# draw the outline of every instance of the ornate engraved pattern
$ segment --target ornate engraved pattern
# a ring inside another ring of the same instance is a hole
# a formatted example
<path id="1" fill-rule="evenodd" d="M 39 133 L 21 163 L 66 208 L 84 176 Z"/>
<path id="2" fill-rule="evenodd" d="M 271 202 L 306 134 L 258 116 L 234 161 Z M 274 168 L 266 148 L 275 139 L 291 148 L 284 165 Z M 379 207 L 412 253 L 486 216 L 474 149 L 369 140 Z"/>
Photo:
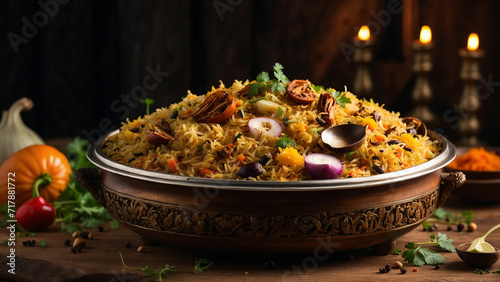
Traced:
<path id="1" fill-rule="evenodd" d="M 176 233 L 206 236 L 246 238 L 303 238 L 366 234 L 385 231 L 415 223 L 430 216 L 436 208 L 439 194 L 437 189 L 431 193 L 407 202 L 379 207 L 373 207 L 352 211 L 338 211 L 314 212 L 286 215 L 261 215 L 241 213 L 191 210 L 183 207 L 163 205 L 127 198 L 111 192 L 102 187 L 105 205 L 112 216 L 124 222 L 150 229 Z"/>

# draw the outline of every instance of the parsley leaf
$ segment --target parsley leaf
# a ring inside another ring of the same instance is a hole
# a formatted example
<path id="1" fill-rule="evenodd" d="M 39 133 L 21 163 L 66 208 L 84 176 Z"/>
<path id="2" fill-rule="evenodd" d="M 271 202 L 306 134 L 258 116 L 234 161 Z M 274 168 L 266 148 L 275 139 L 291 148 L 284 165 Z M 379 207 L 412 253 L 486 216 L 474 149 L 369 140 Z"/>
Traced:
<path id="1" fill-rule="evenodd" d="M 443 234 L 439 232 L 438 234 L 437 241 L 438 246 L 442 249 L 449 251 L 453 253 L 457 251 L 456 250 L 452 243 L 453 241 L 453 240 L 449 238 L 448 239 L 446 234 Z"/>
<path id="2" fill-rule="evenodd" d="M 207 259 L 201 259 L 195 261 L 194 272 L 196 273 L 200 273 L 204 271 L 213 265 L 213 262 L 212 262 Z"/>
<path id="3" fill-rule="evenodd" d="M 324 87 L 320 85 L 315 85 L 311 83 L 312 88 L 317 92 L 321 92 L 319 91 L 324 90 Z"/>
<path id="4" fill-rule="evenodd" d="M 274 74 L 275 78 L 279 81 L 284 83 L 288 83 L 290 82 L 288 78 L 287 78 L 283 72 L 284 67 L 279 63 L 275 63 L 274 67 L 273 65 Z"/>
<path id="5" fill-rule="evenodd" d="M 262 85 L 262 83 L 261 82 L 251 83 L 250 85 L 248 93 L 248 97 L 251 98 L 252 98 L 259 94 L 260 89 Z"/>
<path id="6" fill-rule="evenodd" d="M 404 250 L 398 248 L 393 251 L 393 255 L 400 255 L 403 251 Z"/>
<path id="7" fill-rule="evenodd" d="M 340 91 L 333 92 L 335 91 L 331 90 L 330 89 L 330 93 L 331 93 L 333 97 L 342 108 L 345 108 L 345 104 L 347 104 L 351 103 L 351 102 L 350 98 L 347 98 L 344 91 L 342 94 Z"/>
<path id="8" fill-rule="evenodd" d="M 438 208 L 434 211 L 433 216 L 439 219 L 445 219 L 447 217 L 448 213 L 441 207 Z"/>
<path id="9" fill-rule="evenodd" d="M 282 117 L 284 113 L 284 110 L 280 107 L 278 107 L 278 109 L 277 113 L 279 117 Z"/>
<path id="10" fill-rule="evenodd" d="M 105 208 L 101 206 L 91 193 L 73 178 L 73 175 L 71 175 L 67 188 L 58 198 L 53 204 L 56 210 L 57 220 L 61 222 L 61 230 L 70 233 L 83 229 L 76 223 L 80 223 L 86 228 L 94 228 L 105 222 L 111 220 L 111 217 Z M 86 157 L 86 152 L 90 145 L 90 142 L 84 139 L 78 137 L 70 142 L 65 153 L 69 161 L 72 171 L 82 168 L 95 167 Z"/>
<path id="11" fill-rule="evenodd" d="M 465 220 L 467 224 L 471 223 L 474 218 L 474 213 L 471 211 L 461 211 L 461 215 L 464 220 L 465 218 Z"/>
<path id="12" fill-rule="evenodd" d="M 285 134 L 283 134 L 280 139 L 275 142 L 275 144 L 274 148 L 280 148 L 285 149 L 289 146 L 291 146 L 295 148 L 296 144 L 296 142 L 291 139 Z"/>
<path id="13" fill-rule="evenodd" d="M 48 246 L 48 242 L 45 240 L 39 242 L 39 247 L 47 247 Z"/>
<path id="14" fill-rule="evenodd" d="M 259 82 L 269 82 L 270 78 L 269 79 L 269 75 L 268 73 L 264 71 L 257 75 L 256 81 Z"/>

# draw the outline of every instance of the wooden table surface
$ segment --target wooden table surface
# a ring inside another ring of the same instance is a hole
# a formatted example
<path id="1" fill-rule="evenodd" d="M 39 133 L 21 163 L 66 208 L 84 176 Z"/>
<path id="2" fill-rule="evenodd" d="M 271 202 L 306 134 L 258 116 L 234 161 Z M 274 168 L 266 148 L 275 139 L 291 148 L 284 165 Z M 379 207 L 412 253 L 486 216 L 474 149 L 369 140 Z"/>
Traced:
<path id="1" fill-rule="evenodd" d="M 10 247 L 0 246 L 1 253 L 0 262 L 0 280 L 20 281 L 155 281 L 150 277 L 145 277 L 140 270 L 130 270 L 123 267 L 119 254 L 121 252 L 127 265 L 131 267 L 143 267 L 147 265 L 156 270 L 167 264 L 179 267 L 176 271 L 167 275 L 167 280 L 180 281 L 232 281 L 236 280 L 255 281 L 311 281 L 330 280 L 353 281 L 372 281 L 377 279 L 401 281 L 401 279 L 422 280 L 457 281 L 500 280 L 500 274 L 475 274 L 474 269 L 462 262 L 456 253 L 440 252 L 446 259 L 446 263 L 437 270 L 432 266 L 414 267 L 404 263 L 408 272 L 403 276 L 397 269 L 381 275 L 378 270 L 388 264 L 392 265 L 397 260 L 403 262 L 401 256 L 392 255 L 382 256 L 374 255 L 367 249 L 341 253 L 334 253 L 321 263 L 312 256 L 250 256 L 242 254 L 215 254 L 164 246 L 147 246 L 144 253 L 137 252 L 137 247 L 141 245 L 139 237 L 124 227 L 111 231 L 108 225 L 104 225 L 104 231 L 90 230 L 96 239 L 86 241 L 86 247 L 79 253 L 72 253 L 64 243 L 64 239 L 71 239 L 70 234 L 62 233 L 56 225 L 47 230 L 40 232 L 33 238 L 17 238 L 15 250 L 16 258 L 16 267 L 14 275 L 7 273 L 6 265 Z M 480 206 L 466 204 L 451 196 L 443 207 L 448 211 L 457 213 L 462 210 L 470 210 L 475 213 L 478 229 L 474 232 L 447 231 L 445 226 L 440 226 L 434 233 L 440 232 L 445 233 L 454 240 L 454 245 L 465 242 L 469 242 L 485 233 L 492 226 L 500 222 L 500 205 Z M 420 242 L 426 241 L 431 233 L 418 228 L 397 240 L 396 248 L 404 249 L 404 245 L 409 241 Z M 194 274 L 194 261 L 203 258 L 214 261 L 214 265 L 202 273 Z M 49 245 L 43 248 L 38 246 L 32 247 L 23 246 L 22 241 L 32 239 L 39 242 L 45 239 Z M 488 241 L 493 245 L 500 246 L 500 229 L 488 236 Z M 1 240 L 7 239 L 9 235 L 6 229 L 2 228 L 0 235 Z M 271 260 L 276 264 L 276 268 L 267 268 Z M 500 269 L 499 261 L 490 269 L 495 270 Z M 126 247 L 127 242 L 131 242 L 131 248 Z"/>

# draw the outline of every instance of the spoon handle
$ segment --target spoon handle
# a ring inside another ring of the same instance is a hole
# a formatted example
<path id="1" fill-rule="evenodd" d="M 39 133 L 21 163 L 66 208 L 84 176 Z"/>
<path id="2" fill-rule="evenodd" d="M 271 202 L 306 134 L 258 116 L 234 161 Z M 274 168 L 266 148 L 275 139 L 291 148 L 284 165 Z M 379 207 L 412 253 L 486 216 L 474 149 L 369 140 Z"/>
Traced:
<path id="1" fill-rule="evenodd" d="M 498 224 L 488 230 L 482 238 L 484 239 L 492 232 L 498 228 L 500 228 L 500 224 Z"/>

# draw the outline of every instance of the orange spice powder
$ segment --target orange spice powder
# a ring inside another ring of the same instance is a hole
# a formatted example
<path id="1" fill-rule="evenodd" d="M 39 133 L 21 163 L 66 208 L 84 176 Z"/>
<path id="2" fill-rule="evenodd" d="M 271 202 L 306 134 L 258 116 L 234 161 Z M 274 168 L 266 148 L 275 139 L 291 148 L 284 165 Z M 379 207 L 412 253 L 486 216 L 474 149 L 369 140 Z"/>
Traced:
<path id="1" fill-rule="evenodd" d="M 500 171 L 500 156 L 497 156 L 494 152 L 490 152 L 481 147 L 482 148 L 471 148 L 467 153 L 460 156 L 455 159 L 448 167 L 454 169 L 460 170 L 475 171 Z"/>

